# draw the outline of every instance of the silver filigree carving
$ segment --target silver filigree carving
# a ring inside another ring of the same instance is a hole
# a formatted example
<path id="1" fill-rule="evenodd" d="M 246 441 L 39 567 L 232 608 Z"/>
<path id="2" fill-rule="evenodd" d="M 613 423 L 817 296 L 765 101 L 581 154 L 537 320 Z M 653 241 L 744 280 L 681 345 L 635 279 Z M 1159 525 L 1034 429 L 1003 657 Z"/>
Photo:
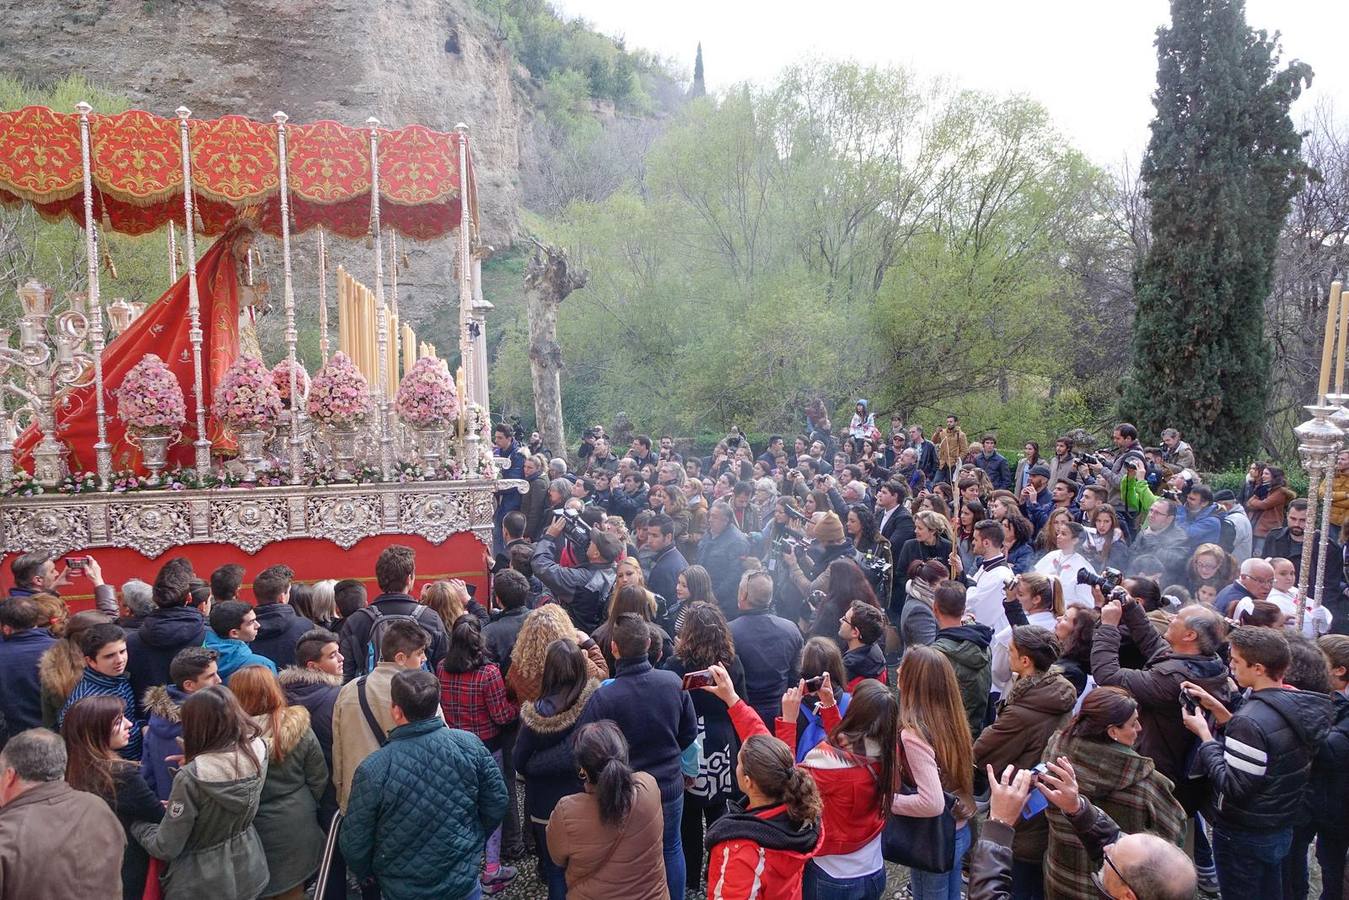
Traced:
<path id="1" fill-rule="evenodd" d="M 0 511 L 3 522 L 2 530 L 6 537 L 6 549 L 27 552 L 41 550 L 57 555 L 89 545 L 89 524 L 87 507 L 62 505 L 37 508 L 6 508 Z"/>
<path id="2" fill-rule="evenodd" d="M 311 537 L 327 539 L 347 550 L 363 538 L 383 532 L 381 498 L 373 493 L 345 496 L 321 496 L 308 498 L 306 509 L 306 519 Z"/>
<path id="3" fill-rule="evenodd" d="M 400 496 L 399 523 L 400 530 L 420 535 L 434 544 L 441 544 L 453 534 L 467 529 L 470 524 L 463 494 L 440 493 L 436 494 L 405 494 Z"/>
<path id="4" fill-rule="evenodd" d="M 267 544 L 285 539 L 288 531 L 288 507 L 285 497 L 230 497 L 225 499 L 212 500 L 210 514 L 212 539 L 218 542 L 231 544 L 253 555 Z"/>
<path id="5" fill-rule="evenodd" d="M 191 538 L 191 518 L 186 503 L 157 503 L 145 505 L 115 504 L 109 507 L 110 524 L 109 543 L 116 547 L 132 547 L 153 560 L 170 548 L 188 542 Z"/>

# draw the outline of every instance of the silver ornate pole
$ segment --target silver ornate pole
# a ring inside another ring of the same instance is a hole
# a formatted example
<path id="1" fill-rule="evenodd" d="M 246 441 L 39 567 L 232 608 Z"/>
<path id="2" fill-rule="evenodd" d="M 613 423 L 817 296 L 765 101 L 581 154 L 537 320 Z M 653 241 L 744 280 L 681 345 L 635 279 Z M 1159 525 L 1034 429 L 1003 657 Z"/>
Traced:
<path id="1" fill-rule="evenodd" d="M 378 399 L 379 411 L 377 424 L 380 430 L 380 460 L 383 477 L 387 480 L 392 477 L 392 419 L 388 383 L 388 326 L 383 293 L 383 250 L 379 206 L 380 201 L 379 180 L 378 135 L 379 120 L 372 116 L 365 121 L 370 130 L 371 191 L 371 228 L 373 232 L 377 329 Z"/>
<path id="2" fill-rule="evenodd" d="M 1298 580 L 1297 627 L 1302 629 L 1309 597 L 1308 584 L 1314 585 L 1317 604 L 1322 602 L 1321 592 L 1324 588 L 1325 544 L 1318 554 L 1317 578 L 1311 582 L 1312 550 L 1316 540 L 1317 492 L 1323 477 L 1333 466 L 1335 457 L 1342 445 L 1344 432 L 1329 420 L 1337 407 L 1325 405 L 1311 405 L 1304 407 L 1313 417 L 1294 429 L 1299 439 L 1298 451 L 1301 462 L 1308 475 L 1308 520 L 1304 533 Z M 1323 528 L 1322 541 L 1328 537 L 1328 531 Z"/>
<path id="3" fill-rule="evenodd" d="M 285 339 L 289 364 L 290 396 L 289 448 L 290 484 L 300 484 L 303 473 L 303 439 L 300 420 L 303 406 L 298 391 L 297 355 L 296 351 L 297 335 L 290 246 L 287 140 L 286 131 L 287 114 L 278 110 L 273 116 L 277 126 L 279 162 L 279 190 L 282 242 L 283 274 L 283 297 L 286 320 Z"/>
<path id="4" fill-rule="evenodd" d="M 178 277 L 177 242 L 176 241 L 176 224 L 170 221 L 168 227 L 168 243 L 170 284 L 176 284 Z"/>
<path id="5" fill-rule="evenodd" d="M 320 335 L 319 340 L 321 360 L 321 364 L 326 363 L 329 357 L 329 341 L 326 278 L 327 259 L 324 229 L 320 226 L 317 231 L 318 266 L 319 288 L 319 307 L 318 314 Z"/>
<path id="6" fill-rule="evenodd" d="M 465 123 L 459 122 L 455 129 L 459 138 L 460 213 L 458 257 L 459 301 L 459 327 L 460 363 L 464 379 L 464 396 L 459 401 L 467 407 L 474 395 L 473 376 L 473 352 L 470 330 L 472 299 L 471 276 L 472 259 L 471 248 L 471 211 L 469 202 L 468 153 L 468 130 Z M 472 426 L 474 417 L 468 416 L 469 429 L 465 435 L 465 467 L 468 477 L 477 477 L 480 449 L 480 437 Z"/>
<path id="7" fill-rule="evenodd" d="M 101 356 L 104 349 L 104 333 L 100 292 L 97 227 L 93 212 L 92 155 L 90 124 L 91 105 L 82 101 L 76 107 L 79 114 L 82 150 L 84 206 L 88 276 L 88 300 L 90 335 L 93 360 L 97 439 L 95 444 L 96 466 L 101 489 L 108 490 L 111 478 L 111 452 L 107 437 L 105 399 Z"/>
<path id="8" fill-rule="evenodd" d="M 389 241 L 391 305 L 391 337 L 392 371 L 393 375 L 391 389 L 396 390 L 395 384 L 400 380 L 402 371 L 400 354 L 401 342 L 401 319 L 399 314 L 398 283 L 399 262 L 396 232 L 391 230 Z"/>
<path id="9" fill-rule="evenodd" d="M 203 334 L 200 321 L 200 305 L 197 279 L 192 178 L 191 169 L 189 127 L 190 109 L 182 105 L 175 110 L 180 122 L 180 136 L 183 178 L 186 255 L 188 271 L 190 340 L 192 345 L 194 380 L 193 391 L 197 437 L 193 444 L 195 468 L 200 472 L 209 471 L 211 445 L 206 429 L 206 408 L 204 396 L 202 349 Z"/>

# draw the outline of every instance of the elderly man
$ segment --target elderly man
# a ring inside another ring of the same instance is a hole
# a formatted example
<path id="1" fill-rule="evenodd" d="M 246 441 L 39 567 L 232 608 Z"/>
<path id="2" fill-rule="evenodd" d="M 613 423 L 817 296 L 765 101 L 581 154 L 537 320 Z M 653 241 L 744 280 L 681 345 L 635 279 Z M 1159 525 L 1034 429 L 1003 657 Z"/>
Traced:
<path id="1" fill-rule="evenodd" d="M 743 559 L 750 554 L 749 541 L 735 523 L 733 507 L 724 501 L 716 501 L 708 512 L 706 533 L 699 543 L 697 563 L 706 569 L 711 578 L 715 597 L 728 621 L 738 617 L 738 596 L 741 577 L 744 571 Z"/>
<path id="2" fill-rule="evenodd" d="M 1162 453 L 1162 461 L 1166 465 L 1168 473 L 1188 469 L 1193 470 L 1197 468 L 1194 453 L 1190 445 L 1182 440 L 1179 432 L 1173 428 L 1167 428 L 1161 433 Z"/>
<path id="3" fill-rule="evenodd" d="M 138 579 L 131 579 L 124 583 L 121 590 L 120 607 L 121 614 L 116 623 L 127 630 L 134 630 L 140 627 L 145 617 L 156 608 L 154 604 L 151 585 Z"/>
<path id="4" fill-rule="evenodd" d="M 1220 614 L 1229 615 L 1241 601 L 1249 599 L 1254 600 L 1263 600 L 1267 598 L 1274 584 L 1274 570 L 1271 564 L 1260 558 L 1250 558 L 1241 564 L 1237 580 L 1223 588 L 1218 594 L 1215 603 L 1215 608 Z"/>
<path id="5" fill-rule="evenodd" d="M 126 840 L 122 825 L 105 800 L 93 794 L 75 790 L 64 780 L 68 756 L 61 736 L 35 727 L 17 734 L 0 751 L 0 900 L 120 896 L 122 858 Z"/>
<path id="6" fill-rule="evenodd" d="M 1196 894 L 1197 878 L 1194 866 L 1185 852 L 1161 837 L 1146 833 L 1124 834 L 1107 814 L 1079 795 L 1073 764 L 1065 757 L 1047 763 L 1048 772 L 1038 776 L 1027 770 L 999 773 L 988 770 L 991 792 L 989 816 L 972 855 L 968 897 L 972 900 L 1008 900 L 1012 895 L 1012 839 L 1020 814 L 1033 785 L 1062 813 L 1092 859 L 1101 859 L 1100 871 L 1093 877 L 1103 896 L 1123 900 L 1190 900 Z"/>
<path id="7" fill-rule="evenodd" d="M 1101 609 L 1101 621 L 1094 634 L 1090 658 L 1092 674 L 1098 685 L 1116 686 L 1127 690 L 1138 703 L 1138 717 L 1143 730 L 1135 749 L 1142 755 L 1151 758 L 1159 771 L 1176 785 L 1176 798 L 1192 815 L 1204 795 L 1204 785 L 1188 778 L 1188 762 L 1196 742 L 1181 720 L 1180 687 L 1183 682 L 1199 685 L 1214 696 L 1226 701 L 1228 670 L 1217 651 L 1221 642 L 1221 623 L 1216 613 L 1201 606 L 1186 606 L 1171 620 L 1164 635 L 1159 636 L 1140 602 L 1126 595 L 1125 602 L 1111 601 Z M 1142 669 L 1125 668 L 1120 661 L 1120 646 L 1126 632 L 1146 661 Z"/>

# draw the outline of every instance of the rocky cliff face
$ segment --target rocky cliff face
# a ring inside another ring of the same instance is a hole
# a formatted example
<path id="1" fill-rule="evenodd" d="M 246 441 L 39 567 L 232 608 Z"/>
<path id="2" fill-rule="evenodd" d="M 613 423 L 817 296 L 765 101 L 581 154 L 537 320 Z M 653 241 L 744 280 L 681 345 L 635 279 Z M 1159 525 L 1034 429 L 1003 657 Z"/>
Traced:
<path id="1" fill-rule="evenodd" d="M 522 134 L 527 132 L 528 105 L 513 83 L 511 58 L 467 0 L 144 0 L 0 0 L 0 71 L 29 81 L 50 82 L 76 72 L 109 90 L 126 95 L 139 107 L 167 116 L 181 103 L 203 118 L 235 113 L 266 121 L 279 108 L 301 123 L 325 117 L 356 126 L 372 115 L 391 126 L 419 123 L 444 131 L 462 121 L 469 126 L 479 186 L 482 231 L 486 241 L 499 247 L 508 245 L 517 234 Z"/>
<path id="2" fill-rule="evenodd" d="M 518 235 L 522 147 L 531 131 L 529 101 L 515 83 L 512 58 L 468 0 L 145 0 L 0 0 L 0 72 L 35 83 L 52 83 L 77 72 L 104 89 L 127 96 L 135 106 L 166 116 L 182 104 L 202 118 L 236 113 L 266 121 L 279 108 L 299 123 L 325 118 L 357 126 L 373 115 L 391 127 L 419 123 L 442 131 L 467 123 L 478 179 L 482 238 L 499 249 L 510 245 Z M 399 306 L 421 339 L 434 341 L 442 353 L 458 357 L 452 238 L 437 242 L 400 242 Z M 313 234 L 303 234 L 294 239 L 295 282 L 302 346 L 311 363 L 317 362 L 317 264 Z M 339 264 L 373 287 L 373 257 L 364 242 L 330 241 L 330 278 Z M 278 241 L 263 241 L 264 273 L 272 286 L 273 305 L 279 305 L 281 276 Z M 262 319 L 259 332 L 269 360 L 280 354 L 282 317 L 278 310 Z M 335 291 L 329 282 L 331 333 L 336 341 Z"/>

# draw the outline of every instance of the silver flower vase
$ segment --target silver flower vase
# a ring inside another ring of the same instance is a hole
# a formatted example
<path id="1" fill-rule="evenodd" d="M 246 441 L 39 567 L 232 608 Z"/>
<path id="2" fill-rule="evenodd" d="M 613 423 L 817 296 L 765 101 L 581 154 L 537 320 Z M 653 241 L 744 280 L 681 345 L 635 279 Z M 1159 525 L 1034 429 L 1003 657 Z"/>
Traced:
<path id="1" fill-rule="evenodd" d="M 359 432 L 357 428 L 348 424 L 334 424 L 327 429 L 327 439 L 331 455 L 336 467 L 335 478 L 340 481 L 352 481 L 355 476 L 356 443 Z"/>
<path id="2" fill-rule="evenodd" d="M 247 468 L 243 479 L 245 483 L 256 483 L 258 471 L 265 468 L 264 463 L 264 455 L 268 436 L 268 432 L 257 430 L 245 430 L 237 432 L 239 447 L 239 461 Z"/>
<path id="3" fill-rule="evenodd" d="M 416 451 L 422 461 L 423 473 L 426 478 L 435 478 L 440 477 L 440 469 L 446 440 L 448 436 L 448 430 L 443 427 L 431 427 L 427 428 L 413 428 L 413 432 Z"/>
<path id="4" fill-rule="evenodd" d="M 177 440 L 177 434 L 138 431 L 134 433 L 134 442 L 141 451 L 142 463 L 149 473 L 148 484 L 157 486 L 160 482 L 160 474 L 167 466 L 167 456 L 169 447 Z"/>

